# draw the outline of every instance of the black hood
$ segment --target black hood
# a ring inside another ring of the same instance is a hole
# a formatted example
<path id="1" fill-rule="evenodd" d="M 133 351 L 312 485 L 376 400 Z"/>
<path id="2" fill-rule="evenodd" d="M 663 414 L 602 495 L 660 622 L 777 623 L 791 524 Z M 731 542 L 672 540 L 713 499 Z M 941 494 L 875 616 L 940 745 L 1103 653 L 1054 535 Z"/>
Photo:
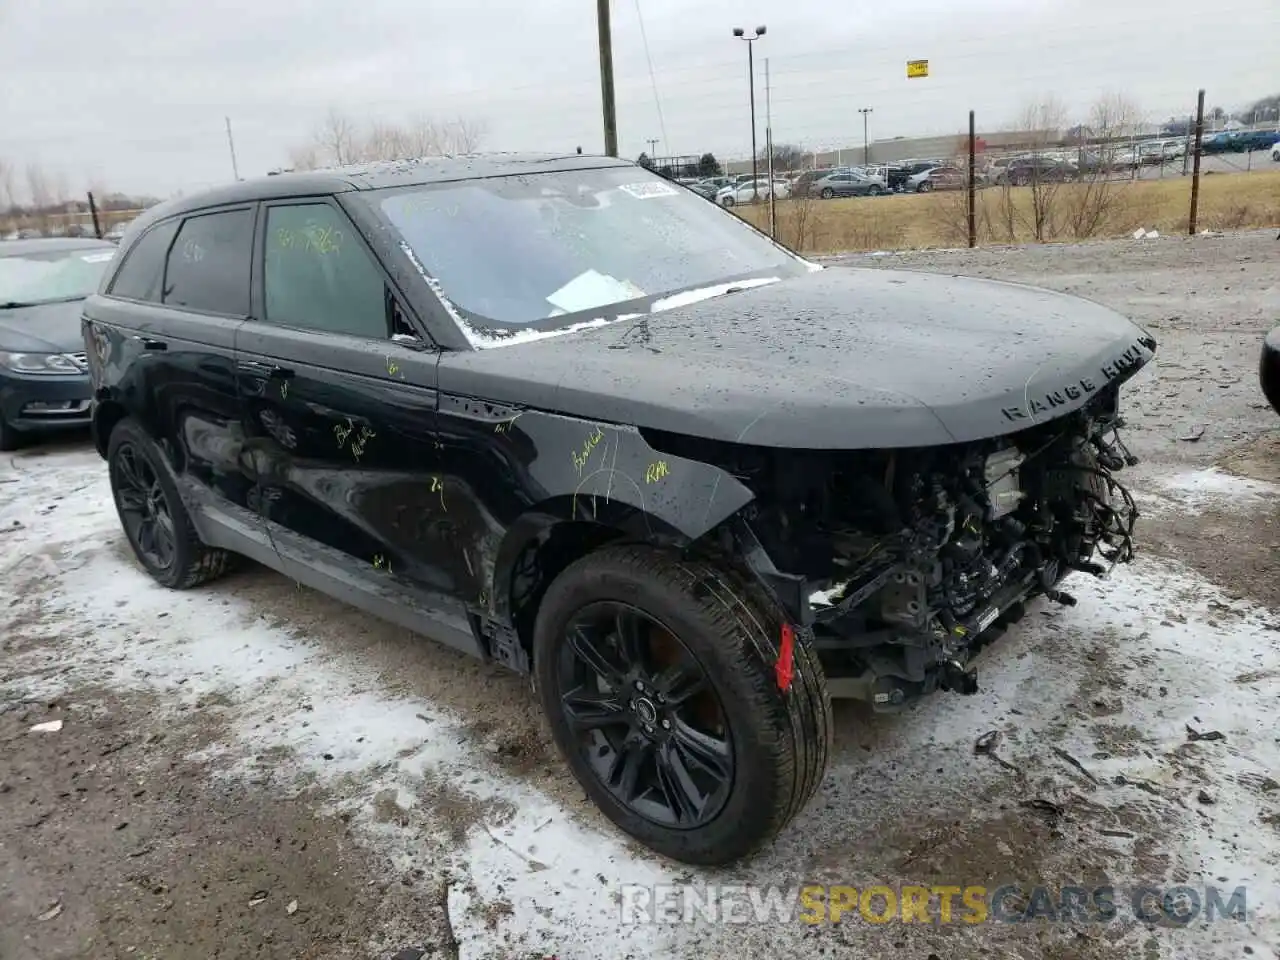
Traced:
<path id="1" fill-rule="evenodd" d="M 830 269 L 627 321 L 525 343 L 445 356 L 440 363 L 440 390 L 594 419 L 764 446 L 819 449 L 925 446 L 969 441 L 1011 433 L 1079 408 L 1111 382 L 1124 380 L 1154 356 L 1155 340 L 1128 319 L 1091 301 L 1017 284 L 932 274 L 868 269 Z"/>
<path id="2" fill-rule="evenodd" d="M 84 300 L 76 300 L 25 307 L 0 309 L 0 350 L 13 352 L 50 353 L 77 353 L 85 351 L 79 323 Z"/>

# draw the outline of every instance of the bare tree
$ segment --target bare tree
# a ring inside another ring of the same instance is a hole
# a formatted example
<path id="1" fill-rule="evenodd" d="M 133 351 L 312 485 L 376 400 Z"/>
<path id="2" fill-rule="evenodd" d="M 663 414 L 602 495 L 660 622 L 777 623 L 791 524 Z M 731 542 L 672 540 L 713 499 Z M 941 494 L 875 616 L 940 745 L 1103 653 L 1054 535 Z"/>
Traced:
<path id="1" fill-rule="evenodd" d="M 291 170 L 306 171 L 314 170 L 323 166 L 319 149 L 315 143 L 309 143 L 290 149 L 289 154 L 289 166 Z"/>
<path id="2" fill-rule="evenodd" d="M 1125 184 L 1114 179 L 1117 155 L 1136 136 L 1141 124 L 1141 110 L 1131 99 L 1120 93 L 1104 94 L 1090 109 L 1087 142 L 1080 147 L 1077 162 L 1079 174 L 1077 184 L 1064 194 L 1064 211 L 1066 227 L 1076 239 L 1087 239 L 1103 231 L 1123 205 Z"/>
<path id="3" fill-rule="evenodd" d="M 473 153 L 480 149 L 487 134 L 487 125 L 482 121 L 459 117 L 449 124 L 450 153 L 465 154 Z"/>
<path id="4" fill-rule="evenodd" d="M 486 129 L 482 122 L 465 118 L 441 122 L 425 116 L 418 116 L 402 124 L 377 120 L 362 128 L 348 116 L 332 108 L 323 122 L 313 133 L 309 141 L 290 150 L 290 167 L 296 170 L 309 170 L 325 166 L 382 160 L 395 160 L 476 152 L 485 137 Z"/>
<path id="5" fill-rule="evenodd" d="M 14 180 L 15 172 L 13 166 L 7 161 L 0 159 L 0 214 L 8 214 L 17 204 L 16 188 Z"/>
<path id="6" fill-rule="evenodd" d="M 329 157 L 335 165 L 342 165 L 354 162 L 357 158 L 356 132 L 354 122 L 335 108 L 331 108 L 314 137 L 315 146 Z"/>
<path id="7" fill-rule="evenodd" d="M 1049 148 L 1060 140 L 1060 132 L 1065 123 L 1067 112 L 1060 100 L 1053 96 L 1048 96 L 1041 100 L 1027 105 L 1022 114 L 1021 128 L 1029 138 L 1031 148 L 1026 177 L 1031 192 L 1028 224 L 1036 241 L 1044 242 L 1053 236 L 1056 229 L 1057 199 L 1064 174 L 1049 152 Z"/>

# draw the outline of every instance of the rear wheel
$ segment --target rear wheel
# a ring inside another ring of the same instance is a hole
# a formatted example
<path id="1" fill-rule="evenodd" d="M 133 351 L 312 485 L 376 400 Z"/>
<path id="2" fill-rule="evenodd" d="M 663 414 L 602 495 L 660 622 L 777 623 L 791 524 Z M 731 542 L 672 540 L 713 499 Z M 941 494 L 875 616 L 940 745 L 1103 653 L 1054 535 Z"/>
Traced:
<path id="1" fill-rule="evenodd" d="M 882 191 L 878 185 L 872 185 L 867 192 L 869 196 L 874 197 L 879 196 Z"/>
<path id="2" fill-rule="evenodd" d="M 660 854 L 691 864 L 716 865 L 741 859 L 769 840 L 799 812 L 821 782 L 830 745 L 831 717 L 824 676 L 806 639 L 794 635 L 794 681 L 782 691 L 775 675 L 780 622 L 752 592 L 723 570 L 641 546 L 602 549 L 570 566 L 550 587 L 539 610 L 534 642 L 535 672 L 540 700 L 558 746 L 589 796 L 618 827 Z"/>
<path id="3" fill-rule="evenodd" d="M 186 589 L 216 578 L 228 569 L 231 557 L 226 551 L 206 547 L 199 539 L 157 447 L 135 420 L 126 419 L 115 426 L 110 435 L 107 454 L 109 478 L 118 514 L 133 552 L 148 574 L 162 585 L 177 589 Z"/>

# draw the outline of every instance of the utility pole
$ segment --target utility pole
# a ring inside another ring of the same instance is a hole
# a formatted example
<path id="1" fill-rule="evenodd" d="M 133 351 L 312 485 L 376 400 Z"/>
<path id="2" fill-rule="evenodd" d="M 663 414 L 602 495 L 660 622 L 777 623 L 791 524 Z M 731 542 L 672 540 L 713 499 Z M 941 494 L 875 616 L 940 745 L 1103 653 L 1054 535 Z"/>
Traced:
<path id="1" fill-rule="evenodd" d="M 231 161 L 233 169 L 233 178 L 238 181 L 240 180 L 232 132 L 231 123 L 229 117 L 225 117 L 225 122 Z"/>
<path id="2" fill-rule="evenodd" d="M 967 188 L 967 217 L 968 247 L 973 249 L 976 245 L 976 222 L 975 205 L 976 183 L 976 142 L 975 111 L 969 110 L 969 117 Z"/>
<path id="3" fill-rule="evenodd" d="M 649 155 L 651 160 L 654 157 L 656 149 L 656 145 L 660 140 L 657 138 L 649 138 L 645 141 L 649 144 Z"/>
<path id="4" fill-rule="evenodd" d="M 859 113 L 862 114 L 864 125 L 864 147 L 863 166 L 870 164 L 868 129 L 868 115 L 873 112 L 873 108 L 859 108 Z"/>
<path id="5" fill-rule="evenodd" d="M 1197 227 L 1202 143 L 1203 137 L 1205 89 L 1200 89 L 1198 94 L 1197 111 L 1195 127 L 1194 155 L 1190 205 L 1189 226 L 1189 236 L 1195 236 Z"/>
<path id="6" fill-rule="evenodd" d="M 770 237 L 776 239 L 775 183 L 774 178 L 774 157 L 772 147 L 771 124 L 771 91 L 769 75 L 769 60 L 766 56 L 765 63 L 766 91 L 766 149 L 768 158 L 769 196 L 769 215 Z"/>
<path id="7" fill-rule="evenodd" d="M 614 157 L 618 155 L 615 96 L 612 51 L 610 16 L 610 0 L 597 0 L 598 30 L 605 150 L 606 155 Z"/>

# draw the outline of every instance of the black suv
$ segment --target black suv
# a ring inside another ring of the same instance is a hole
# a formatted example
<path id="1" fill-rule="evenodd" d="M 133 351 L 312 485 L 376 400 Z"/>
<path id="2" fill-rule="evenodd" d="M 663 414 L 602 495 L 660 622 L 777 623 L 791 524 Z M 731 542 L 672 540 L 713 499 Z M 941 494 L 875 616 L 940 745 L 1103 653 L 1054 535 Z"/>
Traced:
<path id="1" fill-rule="evenodd" d="M 814 267 L 735 217 L 625 160 L 588 157 L 500 156 L 417 161 L 268 177 L 173 201 L 145 213 L 130 230 L 82 321 L 94 387 L 93 427 L 126 535 L 139 561 L 160 584 L 186 589 L 223 573 L 237 554 L 449 645 L 531 675 L 554 738 L 588 793 L 614 823 L 661 853 L 695 864 L 734 861 L 768 840 L 804 806 L 822 780 L 832 730 L 829 695 L 860 697 L 888 711 L 936 688 L 973 692 L 970 655 L 1039 594 L 1066 603 L 1063 576 L 1129 558 L 1133 506 L 1111 475 L 1126 459 L 1118 440 L 1117 387 L 1152 357 L 1155 341 L 1124 318 L 1092 303 L 1016 285 L 916 273 Z"/>

